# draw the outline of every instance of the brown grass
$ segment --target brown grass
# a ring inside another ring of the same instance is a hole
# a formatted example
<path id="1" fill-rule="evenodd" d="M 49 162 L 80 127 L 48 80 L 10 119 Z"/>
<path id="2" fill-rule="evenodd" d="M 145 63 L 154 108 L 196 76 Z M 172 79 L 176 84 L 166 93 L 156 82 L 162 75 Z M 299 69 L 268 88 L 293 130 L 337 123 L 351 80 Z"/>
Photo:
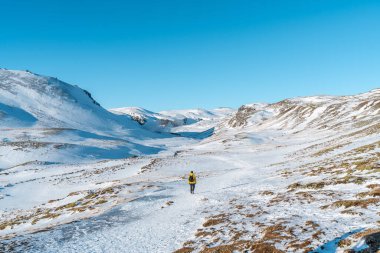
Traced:
<path id="1" fill-rule="evenodd" d="M 201 251 L 201 253 L 232 253 L 237 250 L 237 247 L 233 244 L 231 245 L 222 245 L 215 247 L 211 248 L 207 248 Z"/>
<path id="2" fill-rule="evenodd" d="M 380 142 L 376 142 L 371 144 L 370 144 L 359 147 L 353 150 L 354 152 L 361 153 L 367 153 L 373 150 L 378 147 L 380 147 Z"/>
<path id="3" fill-rule="evenodd" d="M 262 239 L 264 241 L 275 241 L 279 242 L 285 239 L 290 239 L 292 238 L 290 234 L 289 230 L 286 230 L 286 227 L 281 224 L 276 224 L 266 227 L 263 232 L 264 234 L 264 235 Z"/>
<path id="4" fill-rule="evenodd" d="M 331 185 L 345 184 L 349 184 L 351 183 L 360 185 L 364 183 L 369 179 L 367 178 L 353 175 L 348 171 L 347 175 L 343 176 L 345 177 L 341 177 L 331 178 L 332 179 L 322 181 L 309 183 L 305 184 L 302 184 L 299 182 L 294 183 L 288 186 L 289 191 L 294 191 L 298 189 L 311 189 L 318 190 L 322 189 L 326 186 Z"/>
<path id="5" fill-rule="evenodd" d="M 55 211 L 59 211 L 60 210 L 72 208 L 76 206 L 77 204 L 77 202 L 71 202 L 73 203 L 69 203 L 65 205 L 60 206 L 55 209 Z"/>
<path id="6" fill-rule="evenodd" d="M 182 248 L 177 250 L 172 253 L 189 253 L 193 252 L 194 249 L 189 247 L 184 247 Z"/>
<path id="7" fill-rule="evenodd" d="M 327 148 L 324 149 L 317 152 L 311 155 L 315 157 L 321 156 L 325 154 L 329 153 L 337 149 L 339 149 L 343 147 L 345 145 L 347 145 L 351 143 L 346 143 L 344 144 L 335 146 Z"/>
<path id="8" fill-rule="evenodd" d="M 244 252 L 248 252 L 250 251 L 256 253 L 284 253 L 283 251 L 279 250 L 271 244 L 263 242 L 258 242 L 254 243 L 250 241 L 237 241 L 235 242 L 230 244 L 217 246 L 215 247 L 210 248 L 206 248 L 201 251 L 201 253 L 225 253 Z"/>
<path id="9" fill-rule="evenodd" d="M 345 200 L 337 201 L 332 204 L 332 206 L 337 207 L 343 207 L 345 208 L 356 207 L 367 208 L 369 204 L 370 205 L 379 203 L 380 199 L 380 198 L 368 198 L 370 199 L 358 200 Z"/>
<path id="10" fill-rule="evenodd" d="M 101 199 L 94 204 L 98 205 L 103 204 L 107 202 L 107 200 L 103 199 Z"/>
<path id="11" fill-rule="evenodd" d="M 206 231 L 200 230 L 194 235 L 197 237 L 204 237 L 208 236 L 213 235 L 213 232 Z"/>
<path id="12" fill-rule="evenodd" d="M 371 189 L 380 188 L 380 184 L 370 184 L 366 186 L 367 188 Z"/>
<path id="13" fill-rule="evenodd" d="M 338 246 L 341 247 L 347 247 L 351 245 L 352 243 L 352 241 L 351 240 L 347 238 L 347 239 L 340 240 L 338 243 Z"/>
<path id="14" fill-rule="evenodd" d="M 310 248 L 307 247 L 312 243 L 310 240 L 305 240 L 307 241 L 299 242 L 299 241 L 291 243 L 289 247 L 288 246 L 288 250 L 290 248 L 294 251 L 298 252 L 303 249 L 305 249 L 304 253 L 305 252 L 310 252 Z"/>
<path id="15" fill-rule="evenodd" d="M 205 227 L 207 227 L 217 225 L 222 223 L 225 222 L 225 219 L 210 219 L 206 221 L 203 225 Z"/>
<path id="16" fill-rule="evenodd" d="M 310 203 L 315 200 L 314 196 L 309 192 L 305 192 L 301 191 L 302 192 L 298 192 L 295 194 L 299 200 L 305 200 L 309 203 Z"/>
<path id="17" fill-rule="evenodd" d="M 349 174 L 345 176 L 346 177 L 336 179 L 334 180 L 334 184 L 347 184 L 351 183 L 358 184 L 363 184 L 367 179 L 367 178 L 355 176 Z"/>
<path id="18" fill-rule="evenodd" d="M 340 212 L 343 214 L 347 214 L 356 216 L 357 215 L 361 216 L 362 214 L 363 216 L 363 213 L 351 210 L 344 210 Z"/>
<path id="19" fill-rule="evenodd" d="M 306 221 L 305 224 L 305 225 L 313 228 L 314 229 L 318 228 L 320 226 L 318 224 L 313 221 L 309 220 L 310 221 Z"/>
<path id="20" fill-rule="evenodd" d="M 283 251 L 279 250 L 273 246 L 267 243 L 257 243 L 253 245 L 252 244 L 251 251 L 257 253 L 283 253 Z"/>
<path id="21" fill-rule="evenodd" d="M 80 192 L 72 192 L 67 196 L 75 196 L 80 194 Z"/>
<path id="22" fill-rule="evenodd" d="M 321 230 L 319 230 L 315 232 L 312 236 L 312 238 L 316 240 L 320 238 L 322 234 L 323 236 L 325 233 Z"/>
<path id="23" fill-rule="evenodd" d="M 61 215 L 58 213 L 51 213 L 47 212 L 46 214 L 41 217 L 35 218 L 37 219 L 32 220 L 31 224 L 34 225 L 40 220 L 45 219 L 53 219 L 58 217 Z"/>
<path id="24" fill-rule="evenodd" d="M 274 192 L 270 191 L 265 191 L 261 192 L 261 195 L 274 195 Z"/>
<path id="25" fill-rule="evenodd" d="M 355 239 L 361 238 L 367 236 L 371 234 L 378 233 L 380 232 L 380 229 L 369 229 L 355 234 L 354 233 L 353 238 L 357 238 Z"/>
<path id="26" fill-rule="evenodd" d="M 374 188 L 373 190 L 365 192 L 358 193 L 356 196 L 360 198 L 371 196 L 369 197 L 380 197 L 380 188 Z"/>

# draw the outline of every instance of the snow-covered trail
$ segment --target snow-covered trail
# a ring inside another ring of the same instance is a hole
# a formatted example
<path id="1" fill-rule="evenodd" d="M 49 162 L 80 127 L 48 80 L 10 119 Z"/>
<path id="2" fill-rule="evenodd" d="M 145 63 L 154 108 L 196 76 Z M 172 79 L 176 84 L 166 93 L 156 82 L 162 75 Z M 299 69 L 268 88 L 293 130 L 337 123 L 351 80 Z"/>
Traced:
<path id="1" fill-rule="evenodd" d="M 194 229 L 199 225 L 199 219 L 194 221 L 194 212 L 200 204 L 200 197 L 187 194 L 188 199 L 182 198 L 182 199 L 169 195 L 164 195 L 168 192 L 165 190 L 158 193 L 154 193 L 147 195 L 127 204 L 122 205 L 100 216 L 81 221 L 60 226 L 52 230 L 31 235 L 25 236 L 22 240 L 18 239 L 19 243 L 28 242 L 28 245 L 21 245 L 17 248 L 16 252 L 22 252 L 26 250 L 29 252 L 150 252 L 168 252 L 168 248 L 174 250 L 182 240 L 184 235 L 189 236 Z M 171 206 L 166 206 L 165 203 L 171 200 L 175 203 Z M 193 200 L 189 200 L 192 196 Z"/>
<path id="2" fill-rule="evenodd" d="M 271 230 L 268 241 L 286 252 L 304 252 L 306 247 L 311 251 L 330 241 L 358 228 L 365 229 L 372 228 L 376 220 L 377 206 L 370 205 L 364 209 L 359 209 L 363 216 L 343 212 L 347 209 L 338 209 L 331 206 L 335 201 L 353 198 L 367 186 L 350 182 L 366 175 L 362 173 L 348 177 L 340 170 L 332 176 L 333 168 L 314 174 L 315 169 L 323 169 L 327 165 L 319 164 L 327 158 L 318 156 L 310 156 L 315 150 L 305 151 L 306 147 L 323 142 L 331 135 L 320 135 L 305 143 L 302 135 L 289 137 L 277 132 L 278 139 L 272 140 L 263 134 L 236 139 L 228 145 L 206 141 L 188 146 L 179 153 L 167 152 L 156 155 L 133 159 L 116 161 L 106 161 L 76 168 L 79 174 L 67 174 L 74 169 L 68 166 L 55 165 L 28 172 L 33 176 L 47 176 L 41 183 L 41 187 L 51 184 L 55 187 L 71 187 L 82 184 L 89 187 L 129 186 L 118 194 L 126 198 L 110 210 L 98 216 L 68 224 L 55 227 L 47 231 L 17 237 L 0 243 L 0 251 L 17 252 L 172 252 L 183 247 L 188 241 L 195 252 L 201 252 L 206 247 L 211 248 L 235 243 L 238 239 L 260 243 Z M 196 195 L 190 195 L 186 176 L 191 169 L 197 173 Z M 57 177 L 56 173 L 69 177 L 62 181 L 49 181 L 52 176 Z M 365 183 L 370 185 L 375 183 L 375 178 L 370 175 Z M 305 243 L 303 248 L 297 249 L 293 241 Z M 363 145 L 378 140 L 378 137 L 372 139 L 356 145 Z M 252 144 L 252 138 L 266 140 L 257 144 Z M 276 240 L 277 233 L 288 236 Z M 204 225 L 211 220 L 219 223 L 212 225 Z M 336 183 L 344 179 L 348 182 Z M 64 196 L 71 191 L 68 188 Z M 344 146 L 341 153 L 346 151 Z M 56 171 L 59 167 L 63 171 Z M 322 181 L 322 188 L 318 188 Z M 78 215 L 73 212 L 69 215 Z"/>
<path id="3" fill-rule="evenodd" d="M 15 253 L 27 250 L 29 252 L 159 252 L 170 252 L 180 248 L 185 238 L 191 238 L 196 230 L 205 221 L 205 217 L 213 213 L 214 207 L 226 205 L 231 198 L 238 195 L 242 188 L 254 186 L 258 192 L 268 188 L 273 179 L 273 170 L 246 167 L 251 163 L 238 157 L 234 160 L 233 156 L 227 159 L 221 156 L 207 156 L 191 160 L 191 166 L 198 168 L 198 182 L 196 186 L 196 194 L 191 195 L 186 180 L 178 180 L 179 173 L 174 171 L 177 161 L 170 165 L 161 168 L 157 175 L 169 181 L 156 184 L 160 189 L 143 193 L 134 200 L 118 206 L 102 215 L 85 220 L 59 226 L 54 229 L 22 237 L 17 239 L 17 245 L 14 249 Z"/>

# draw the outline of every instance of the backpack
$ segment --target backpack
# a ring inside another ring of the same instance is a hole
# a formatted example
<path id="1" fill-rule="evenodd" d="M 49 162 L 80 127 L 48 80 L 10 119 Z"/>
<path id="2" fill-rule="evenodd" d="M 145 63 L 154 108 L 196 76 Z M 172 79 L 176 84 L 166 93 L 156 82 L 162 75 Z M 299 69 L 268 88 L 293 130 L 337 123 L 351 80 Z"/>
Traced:
<path id="1" fill-rule="evenodd" d="M 189 176 L 189 181 L 192 182 L 194 182 L 194 176 L 192 175 Z"/>

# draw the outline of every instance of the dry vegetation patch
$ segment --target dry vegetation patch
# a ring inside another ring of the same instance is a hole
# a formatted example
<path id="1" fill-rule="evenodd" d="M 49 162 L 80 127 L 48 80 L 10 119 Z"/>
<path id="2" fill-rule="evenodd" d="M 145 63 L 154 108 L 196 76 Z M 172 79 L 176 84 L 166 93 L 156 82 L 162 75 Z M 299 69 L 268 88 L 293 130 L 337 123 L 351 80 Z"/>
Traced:
<path id="1" fill-rule="evenodd" d="M 349 145 L 351 143 L 344 143 L 346 144 L 342 144 L 331 147 L 326 148 L 319 151 L 313 154 L 312 156 L 317 157 L 327 154 L 334 151 L 335 150 L 339 149 L 345 146 L 345 145 Z"/>
<path id="2" fill-rule="evenodd" d="M 142 173 L 148 172 L 153 170 L 156 165 L 162 160 L 158 158 L 155 158 L 151 160 L 149 164 L 142 167 L 141 168 L 139 174 Z"/>
<path id="3" fill-rule="evenodd" d="M 215 219 L 210 219 L 206 221 L 203 225 L 204 227 L 208 227 L 217 225 L 225 222 L 227 220 L 223 218 L 215 218 L 217 219 L 213 218 Z"/>
<path id="4" fill-rule="evenodd" d="M 358 193 L 356 196 L 360 198 L 371 196 L 369 197 L 380 197 L 380 188 L 375 188 L 370 191 Z"/>
<path id="5" fill-rule="evenodd" d="M 380 198 L 368 198 L 370 199 L 358 200 L 342 200 L 334 202 L 331 206 L 336 207 L 342 207 L 347 208 L 354 207 L 367 208 L 369 204 L 370 205 L 375 205 L 379 203 L 380 199 Z"/>
<path id="6" fill-rule="evenodd" d="M 269 190 L 265 191 L 263 191 L 259 194 L 266 196 L 267 195 L 272 195 L 276 194 L 272 191 L 267 191 Z"/>
<path id="7" fill-rule="evenodd" d="M 285 253 L 274 246 L 268 243 L 259 242 L 255 242 L 240 240 L 242 241 L 235 241 L 234 243 L 208 248 L 203 249 L 200 253 L 226 253 L 243 252 L 264 253 Z"/>
<path id="8" fill-rule="evenodd" d="M 182 248 L 177 250 L 172 253 L 189 253 L 193 252 L 194 249 L 189 247 L 184 247 Z"/>

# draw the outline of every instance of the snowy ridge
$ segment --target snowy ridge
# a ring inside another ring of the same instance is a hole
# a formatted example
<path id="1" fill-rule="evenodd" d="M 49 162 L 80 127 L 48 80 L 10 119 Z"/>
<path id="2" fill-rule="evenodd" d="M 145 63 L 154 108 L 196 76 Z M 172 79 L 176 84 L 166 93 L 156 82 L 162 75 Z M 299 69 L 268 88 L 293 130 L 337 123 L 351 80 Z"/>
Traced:
<path id="1" fill-rule="evenodd" d="M 297 131 L 307 128 L 314 128 L 318 129 L 329 128 L 343 130 L 345 127 L 350 128 L 354 119 L 355 123 L 371 121 L 374 122 L 378 119 L 380 110 L 380 96 L 379 89 L 369 92 L 354 96 L 335 97 L 333 96 L 324 96 L 308 97 L 289 99 L 272 104 L 256 106 L 256 104 L 250 105 L 246 105 L 240 108 L 236 115 L 228 122 L 229 126 L 236 127 L 255 126 L 260 125 L 264 128 L 272 128 L 287 129 Z"/>
<path id="2" fill-rule="evenodd" d="M 10 110 L 2 110 L 2 114 L 10 118 L 14 117 L 21 121 L 31 122 L 27 115 L 34 117 L 37 120 L 33 126 L 40 127 L 73 128 L 85 130 L 93 129 L 110 130 L 120 128 L 137 128 L 133 121 L 125 117 L 117 116 L 109 112 L 100 106 L 92 97 L 90 93 L 75 86 L 70 85 L 55 78 L 42 76 L 24 71 L 16 71 L 0 69 L 0 103 L 4 106 L 15 108 L 26 115 L 20 117 L 20 113 L 16 114 L 10 114 Z M 6 121 L 2 121 L 0 127 L 7 127 Z"/>

